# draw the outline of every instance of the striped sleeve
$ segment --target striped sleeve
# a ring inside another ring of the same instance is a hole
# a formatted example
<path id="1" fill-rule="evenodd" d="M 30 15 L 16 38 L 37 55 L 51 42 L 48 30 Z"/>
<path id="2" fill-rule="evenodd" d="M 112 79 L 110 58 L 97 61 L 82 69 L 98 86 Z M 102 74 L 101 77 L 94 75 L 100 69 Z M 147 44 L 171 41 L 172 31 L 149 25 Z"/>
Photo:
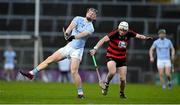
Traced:
<path id="1" fill-rule="evenodd" d="M 114 30 L 108 34 L 107 35 L 110 39 L 119 31 L 116 29 Z"/>
<path id="2" fill-rule="evenodd" d="M 132 30 L 129 30 L 128 32 L 131 38 L 132 37 L 136 37 L 137 33 Z"/>

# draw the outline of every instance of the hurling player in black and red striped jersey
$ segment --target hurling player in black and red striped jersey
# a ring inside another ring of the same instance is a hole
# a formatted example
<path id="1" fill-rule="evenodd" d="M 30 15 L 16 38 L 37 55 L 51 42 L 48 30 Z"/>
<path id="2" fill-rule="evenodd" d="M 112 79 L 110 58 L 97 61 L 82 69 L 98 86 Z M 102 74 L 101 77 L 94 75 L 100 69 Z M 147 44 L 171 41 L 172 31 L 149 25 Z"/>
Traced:
<path id="1" fill-rule="evenodd" d="M 134 37 L 140 39 L 144 40 L 151 39 L 153 38 L 149 37 L 146 36 L 142 35 L 141 35 L 129 29 L 129 26 L 127 22 L 123 21 L 119 23 L 118 29 L 114 30 L 107 35 L 102 38 L 95 46 L 92 50 L 90 50 L 91 55 L 94 55 L 98 49 L 99 48 L 103 45 L 103 43 L 110 41 L 109 42 L 107 49 L 107 55 L 106 53 L 107 63 L 108 71 L 109 71 L 106 78 L 105 84 L 106 88 L 102 88 L 102 93 L 103 95 L 107 95 L 108 87 L 109 87 L 109 83 L 117 71 L 117 72 L 120 77 L 120 98 L 126 98 L 125 93 L 124 95 L 124 90 L 126 82 L 127 65 L 126 60 L 127 52 L 127 48 L 130 38 Z"/>

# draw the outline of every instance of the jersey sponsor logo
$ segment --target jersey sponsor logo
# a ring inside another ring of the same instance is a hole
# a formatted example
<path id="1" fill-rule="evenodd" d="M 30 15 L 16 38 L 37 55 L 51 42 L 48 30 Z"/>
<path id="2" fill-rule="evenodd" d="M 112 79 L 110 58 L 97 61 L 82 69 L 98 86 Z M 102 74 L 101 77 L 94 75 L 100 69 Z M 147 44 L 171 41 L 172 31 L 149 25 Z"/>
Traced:
<path id="1" fill-rule="evenodd" d="M 120 41 L 118 45 L 119 48 L 127 48 L 127 43 L 124 41 Z"/>

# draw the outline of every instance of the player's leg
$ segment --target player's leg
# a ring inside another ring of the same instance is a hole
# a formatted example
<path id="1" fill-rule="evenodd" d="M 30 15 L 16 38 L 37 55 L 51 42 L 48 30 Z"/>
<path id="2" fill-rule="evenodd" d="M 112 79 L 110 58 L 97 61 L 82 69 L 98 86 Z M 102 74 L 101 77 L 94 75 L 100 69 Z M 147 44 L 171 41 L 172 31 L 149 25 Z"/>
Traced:
<path id="1" fill-rule="evenodd" d="M 11 75 L 10 77 L 11 70 L 9 68 L 5 71 L 7 71 L 7 81 L 11 81 Z"/>
<path id="2" fill-rule="evenodd" d="M 54 62 L 56 62 L 64 58 L 64 56 L 58 51 L 57 51 L 54 53 L 41 63 L 35 68 L 39 71 L 45 69 L 47 66 L 48 68 L 48 65 Z"/>
<path id="3" fill-rule="evenodd" d="M 10 69 L 9 71 L 9 75 L 10 81 L 14 79 L 13 76 L 13 69 Z"/>
<path id="4" fill-rule="evenodd" d="M 66 82 L 69 82 L 70 81 L 68 75 L 68 71 L 66 71 L 65 74 Z"/>
<path id="5" fill-rule="evenodd" d="M 44 69 L 50 64 L 54 62 L 56 62 L 64 58 L 64 57 L 60 51 L 59 50 L 57 51 L 50 56 L 41 63 L 35 68 L 27 73 L 26 73 L 22 71 L 20 71 L 21 74 L 29 78 L 29 79 L 33 79 L 34 75 L 35 75 L 40 71 Z"/>
<path id="6" fill-rule="evenodd" d="M 8 64 L 4 64 L 4 71 L 3 76 L 4 74 L 4 79 L 8 81 L 9 78 L 8 73 Z"/>
<path id="7" fill-rule="evenodd" d="M 161 83 L 163 89 L 167 88 L 166 87 L 166 86 L 164 78 L 164 68 L 158 68 L 159 75 L 160 79 L 160 83 Z"/>
<path id="8" fill-rule="evenodd" d="M 105 84 L 106 88 L 104 89 L 102 89 L 102 93 L 103 95 L 107 95 L 107 91 L 108 91 L 109 84 L 116 72 L 116 62 L 112 60 L 111 60 L 107 62 L 108 71 L 108 75 L 107 73 Z"/>
<path id="9" fill-rule="evenodd" d="M 66 76 L 66 72 L 64 72 L 64 78 L 63 82 L 66 83 L 67 81 Z"/>
<path id="10" fill-rule="evenodd" d="M 62 76 L 62 82 L 65 83 L 69 81 L 67 75 L 67 71 L 63 71 Z"/>
<path id="11" fill-rule="evenodd" d="M 84 97 L 84 95 L 82 87 L 82 83 L 81 78 L 78 72 L 79 67 L 82 57 L 84 49 L 82 48 L 78 49 L 73 49 L 70 55 L 71 59 L 71 63 L 70 68 L 71 75 L 77 88 L 78 98 L 83 99 Z"/>
<path id="12" fill-rule="evenodd" d="M 160 81 L 161 84 L 163 89 L 167 88 L 166 87 L 165 81 L 164 78 L 164 69 L 165 65 L 164 67 L 164 62 L 160 60 L 157 61 L 157 66 L 159 75 Z"/>
<path id="13" fill-rule="evenodd" d="M 165 72 L 168 82 L 168 86 L 170 90 L 172 88 L 171 77 L 171 62 L 169 61 L 167 61 L 165 65 Z"/>
<path id="14" fill-rule="evenodd" d="M 61 82 L 64 83 L 64 71 L 62 71 L 61 74 Z"/>
<path id="15" fill-rule="evenodd" d="M 59 69 L 58 72 L 59 72 L 58 75 L 59 73 L 58 78 L 58 82 L 62 82 L 62 73 Z"/>
<path id="16" fill-rule="evenodd" d="M 126 84 L 126 78 L 127 70 L 127 66 L 121 66 L 123 67 L 119 67 L 117 68 L 120 79 L 120 98 L 126 98 L 124 92 Z"/>
<path id="17" fill-rule="evenodd" d="M 14 63 L 13 65 L 12 63 L 9 68 L 9 74 L 10 80 L 13 80 L 14 78 L 14 74 L 13 76 L 14 71 L 13 71 L 15 67 Z"/>
<path id="18" fill-rule="evenodd" d="M 11 81 L 11 64 L 6 64 L 5 71 L 6 80 L 9 81 Z"/>
<path id="19" fill-rule="evenodd" d="M 108 69 L 108 73 L 106 79 L 106 83 L 108 83 L 109 85 L 109 83 L 112 79 L 113 77 L 116 73 L 116 62 L 114 61 L 108 61 L 107 64 Z"/>
<path id="20" fill-rule="evenodd" d="M 172 88 L 171 77 L 171 68 L 169 67 L 165 67 L 165 72 L 168 82 L 167 83 L 170 90 Z"/>
<path id="21" fill-rule="evenodd" d="M 82 83 L 81 78 L 78 72 L 80 61 L 79 59 L 75 58 L 72 57 L 71 60 L 71 75 L 77 88 L 78 96 L 78 98 L 84 98 L 84 95 L 82 87 Z"/>

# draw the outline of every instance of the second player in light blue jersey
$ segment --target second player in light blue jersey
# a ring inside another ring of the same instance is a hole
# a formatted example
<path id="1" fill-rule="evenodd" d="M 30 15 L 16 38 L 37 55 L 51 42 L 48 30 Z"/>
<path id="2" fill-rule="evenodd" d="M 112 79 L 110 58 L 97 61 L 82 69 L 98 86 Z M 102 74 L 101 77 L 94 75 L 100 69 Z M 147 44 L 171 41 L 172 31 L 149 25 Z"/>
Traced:
<path id="1" fill-rule="evenodd" d="M 4 70 L 4 75 L 7 81 L 10 81 L 11 80 L 13 75 L 13 71 L 15 67 L 16 59 L 15 60 L 16 56 L 16 52 L 13 50 L 12 46 L 8 46 L 6 51 L 5 51 L 3 55 L 4 59 L 4 68 L 5 72 Z"/>
<path id="2" fill-rule="evenodd" d="M 23 71 L 20 71 L 21 74 L 29 78 L 29 79 L 33 79 L 34 77 L 39 71 L 44 69 L 51 63 L 59 61 L 65 58 L 69 58 L 71 61 L 70 70 L 71 68 L 71 75 L 77 88 L 78 98 L 82 99 L 83 97 L 84 99 L 84 94 L 82 88 L 82 83 L 81 78 L 78 72 L 79 67 L 82 57 L 86 40 L 89 36 L 90 35 L 94 32 L 94 28 L 92 22 L 96 19 L 97 11 L 97 10 L 93 8 L 89 8 L 86 13 L 86 15 L 85 17 L 77 16 L 73 19 L 68 27 L 64 32 L 65 38 L 69 43 L 65 46 L 61 48 L 54 53 L 50 56 L 44 61 L 35 68 L 27 73 Z"/>
<path id="3" fill-rule="evenodd" d="M 156 50 L 157 60 L 157 66 L 160 78 L 160 81 L 162 85 L 162 88 L 165 89 L 166 87 L 166 83 L 163 78 L 164 72 L 164 70 L 168 81 L 167 83 L 170 89 L 171 87 L 172 89 L 171 78 L 171 61 L 174 61 L 175 51 L 175 50 L 172 43 L 169 39 L 166 38 L 166 31 L 165 29 L 161 29 L 158 31 L 159 37 L 157 40 L 155 40 L 149 51 L 150 59 L 151 62 L 155 62 L 154 61 L 153 53 L 155 49 Z"/>

